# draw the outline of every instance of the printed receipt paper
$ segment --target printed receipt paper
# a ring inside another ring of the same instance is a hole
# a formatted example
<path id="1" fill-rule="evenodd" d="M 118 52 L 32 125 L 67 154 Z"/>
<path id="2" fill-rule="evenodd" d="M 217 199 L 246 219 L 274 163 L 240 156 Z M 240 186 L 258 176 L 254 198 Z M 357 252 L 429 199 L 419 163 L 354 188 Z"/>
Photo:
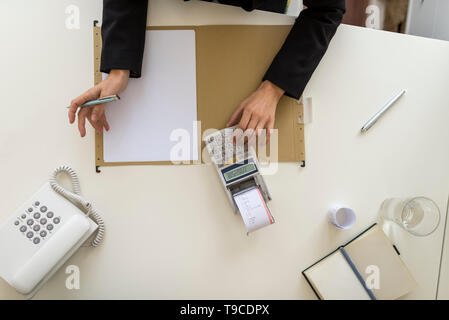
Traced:
<path id="1" fill-rule="evenodd" d="M 234 195 L 233 197 L 243 219 L 246 228 L 248 233 L 252 232 L 259 229 L 263 227 L 274 223 L 274 220 L 266 204 L 260 191 L 257 187 L 255 187 L 248 190 L 243 191 Z"/>

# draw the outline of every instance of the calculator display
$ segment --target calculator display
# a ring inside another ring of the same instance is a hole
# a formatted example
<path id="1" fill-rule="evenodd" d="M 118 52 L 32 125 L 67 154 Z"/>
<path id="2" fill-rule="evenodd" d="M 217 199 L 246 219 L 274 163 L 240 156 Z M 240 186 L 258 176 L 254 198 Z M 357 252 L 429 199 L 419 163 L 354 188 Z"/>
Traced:
<path id="1" fill-rule="evenodd" d="M 239 167 L 226 172 L 223 174 L 226 181 L 228 182 L 231 180 L 233 180 L 245 175 L 251 172 L 257 171 L 257 169 L 254 163 L 249 163 L 247 164 Z"/>

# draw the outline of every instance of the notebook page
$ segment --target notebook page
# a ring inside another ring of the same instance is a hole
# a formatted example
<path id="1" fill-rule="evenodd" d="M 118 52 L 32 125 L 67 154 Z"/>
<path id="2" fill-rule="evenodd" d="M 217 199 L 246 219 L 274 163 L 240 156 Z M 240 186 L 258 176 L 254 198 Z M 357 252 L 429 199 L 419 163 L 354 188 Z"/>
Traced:
<path id="1" fill-rule="evenodd" d="M 142 70 L 142 77 L 138 79 L 129 79 L 127 89 L 120 95 L 121 100 L 109 104 L 106 109 L 107 118 L 111 128 L 109 132 L 103 133 L 104 162 L 135 162 L 170 161 L 173 147 L 179 143 L 181 130 L 186 134 L 182 136 L 186 152 L 173 152 L 174 160 L 179 161 L 198 160 L 198 144 L 197 129 L 193 122 L 197 120 L 196 73 L 196 43 L 194 30 L 147 30 Z"/>
<path id="2" fill-rule="evenodd" d="M 367 286 L 371 283 L 375 286 L 375 281 L 366 279 L 374 274 L 373 267 L 367 269 L 370 265 L 379 270 L 379 288 L 371 288 L 377 299 L 396 299 L 409 292 L 416 286 L 416 282 L 394 249 L 390 241 L 383 231 L 377 225 L 360 237 L 346 246 L 345 248 L 351 259 L 361 275 L 367 282 Z"/>
<path id="3" fill-rule="evenodd" d="M 370 298 L 341 252 L 338 250 L 306 271 L 305 274 L 321 298 L 327 300 L 370 300 Z"/>

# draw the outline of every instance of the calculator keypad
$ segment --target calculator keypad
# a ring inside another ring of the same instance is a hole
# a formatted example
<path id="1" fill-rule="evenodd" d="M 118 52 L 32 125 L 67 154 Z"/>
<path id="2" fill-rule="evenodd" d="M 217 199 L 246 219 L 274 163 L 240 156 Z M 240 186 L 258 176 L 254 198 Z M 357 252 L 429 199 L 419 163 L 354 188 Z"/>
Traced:
<path id="1" fill-rule="evenodd" d="M 18 232 L 22 233 L 24 237 L 34 244 L 37 245 L 49 238 L 57 229 L 56 227 L 62 222 L 62 218 L 57 215 L 46 206 L 39 201 L 34 201 L 32 205 L 25 210 L 14 222 L 14 226 L 17 227 Z"/>
<path id="2" fill-rule="evenodd" d="M 226 128 L 211 135 L 206 138 L 206 147 L 211 158 L 214 163 L 220 167 L 226 165 L 245 159 L 245 150 L 244 146 L 238 144 L 234 144 L 233 138 L 233 134 L 236 127 Z"/>

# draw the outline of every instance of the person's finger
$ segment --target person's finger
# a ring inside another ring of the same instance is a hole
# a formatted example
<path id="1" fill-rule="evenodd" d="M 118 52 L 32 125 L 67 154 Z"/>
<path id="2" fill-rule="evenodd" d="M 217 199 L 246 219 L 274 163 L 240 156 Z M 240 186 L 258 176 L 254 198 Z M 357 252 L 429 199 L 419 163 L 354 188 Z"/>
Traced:
<path id="1" fill-rule="evenodd" d="M 245 131 L 245 135 L 246 139 L 245 144 L 246 145 L 252 144 L 255 138 L 257 132 L 255 131 L 257 126 L 259 122 L 259 120 L 256 116 L 252 115 L 251 119 Z"/>
<path id="2" fill-rule="evenodd" d="M 72 124 L 74 123 L 76 116 L 76 111 L 78 107 L 78 105 L 77 105 L 72 101 L 68 111 L 69 123 Z"/>
<path id="3" fill-rule="evenodd" d="M 248 124 L 251 118 L 251 112 L 247 110 L 249 109 L 244 108 L 242 114 L 240 121 L 237 126 L 236 130 L 234 131 L 233 138 L 234 142 L 242 143 L 242 138 L 244 141 L 244 134 Z"/>
<path id="4" fill-rule="evenodd" d="M 92 112 L 91 117 L 92 121 L 97 121 L 101 119 L 103 117 L 104 113 L 105 104 L 100 104 L 102 105 L 97 105 L 92 108 Z"/>
<path id="5" fill-rule="evenodd" d="M 81 105 L 88 101 L 93 100 L 99 98 L 99 97 L 101 93 L 101 89 L 98 85 L 91 88 L 84 93 L 78 97 L 74 99 L 75 104 Z"/>
<path id="6" fill-rule="evenodd" d="M 237 127 L 244 131 L 247 129 L 249 121 L 250 121 L 251 117 L 251 113 L 248 109 L 244 109 L 239 123 Z"/>
<path id="7" fill-rule="evenodd" d="M 100 120 L 101 121 L 103 125 L 107 132 L 108 131 L 110 130 L 110 126 L 107 120 L 106 116 L 105 112 Z"/>
<path id="8" fill-rule="evenodd" d="M 73 100 L 71 102 L 70 107 L 68 112 L 69 122 L 72 123 L 75 121 L 76 116 L 76 112 L 79 106 L 90 100 L 91 100 L 95 99 L 99 97 L 101 91 L 99 87 L 95 86 L 95 87 L 91 88 L 84 93 Z"/>
<path id="9" fill-rule="evenodd" d="M 255 130 L 257 125 L 259 121 L 259 120 L 254 114 L 250 116 L 252 117 L 251 118 L 246 128 L 246 130 L 252 129 L 250 130 L 254 131 Z"/>
<path id="10" fill-rule="evenodd" d="M 263 133 L 263 131 L 266 125 L 267 121 L 266 119 L 261 119 L 257 124 L 255 129 L 255 133 L 257 136 L 261 136 Z"/>
<path id="11" fill-rule="evenodd" d="M 78 113 L 78 129 L 82 138 L 83 137 L 86 135 L 85 120 L 89 110 L 86 108 L 82 108 Z"/>
<path id="12" fill-rule="evenodd" d="M 100 121 L 94 121 L 92 118 L 92 114 L 91 114 L 87 116 L 87 118 L 89 122 L 92 126 L 97 132 L 101 133 L 103 129 L 102 122 Z"/>
<path id="13" fill-rule="evenodd" d="M 272 133 L 272 132 L 274 129 L 274 119 L 271 119 L 267 122 L 266 127 L 266 142 L 268 143 L 270 140 Z"/>
<path id="14" fill-rule="evenodd" d="M 238 121 L 242 114 L 244 107 L 244 106 L 242 103 L 235 111 L 232 115 L 226 126 L 229 127 L 234 126 Z"/>

